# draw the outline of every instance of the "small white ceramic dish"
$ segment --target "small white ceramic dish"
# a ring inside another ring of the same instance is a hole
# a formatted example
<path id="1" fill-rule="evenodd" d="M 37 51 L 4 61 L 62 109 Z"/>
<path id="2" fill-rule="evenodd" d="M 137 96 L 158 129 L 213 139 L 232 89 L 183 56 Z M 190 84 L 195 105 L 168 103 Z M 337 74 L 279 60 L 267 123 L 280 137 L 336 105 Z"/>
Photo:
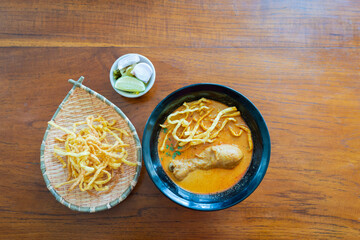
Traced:
<path id="1" fill-rule="evenodd" d="M 151 61 L 147 58 L 146 57 L 136 53 L 129 53 L 118 58 L 113 64 L 110 70 L 110 81 L 113 88 L 116 92 L 125 97 L 132 98 L 136 98 L 141 96 L 145 94 L 151 89 L 154 84 L 156 75 L 155 69 Z M 113 74 L 114 70 L 115 70 L 118 68 L 118 64 L 119 60 L 131 54 L 135 54 L 139 56 L 140 60 L 140 62 L 143 62 L 149 64 L 153 71 L 153 73 L 149 81 L 146 85 L 146 87 L 144 91 L 137 94 L 116 89 L 115 86 L 116 81 Z"/>

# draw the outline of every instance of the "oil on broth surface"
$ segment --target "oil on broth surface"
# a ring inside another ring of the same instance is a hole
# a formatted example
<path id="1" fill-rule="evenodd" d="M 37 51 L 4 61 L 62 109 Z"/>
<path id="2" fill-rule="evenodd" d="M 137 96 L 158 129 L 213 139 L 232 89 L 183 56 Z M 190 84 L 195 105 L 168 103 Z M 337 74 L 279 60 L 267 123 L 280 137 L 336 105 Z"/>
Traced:
<path id="1" fill-rule="evenodd" d="M 166 135 L 167 128 L 162 129 L 159 135 L 158 148 L 159 159 L 165 172 L 177 185 L 186 190 L 194 193 L 205 194 L 220 192 L 224 191 L 237 183 L 246 172 L 250 164 L 253 150 L 249 150 L 249 147 L 247 134 L 244 130 L 240 137 L 233 136 L 227 127 L 233 127 L 238 133 L 239 129 L 234 124 L 238 124 L 247 126 L 244 121 L 240 116 L 236 116 L 236 123 L 228 122 L 225 128 L 221 131 L 216 139 L 213 143 L 205 143 L 187 148 L 178 147 L 177 142 L 170 133 L 167 137 L 165 151 L 161 151 L 160 148 Z M 206 148 L 210 146 L 220 145 L 223 144 L 233 144 L 240 148 L 244 155 L 239 164 L 232 169 L 215 168 L 207 170 L 196 170 L 188 174 L 188 176 L 181 181 L 177 180 L 169 169 L 169 164 L 172 159 L 190 159 L 201 153 Z M 218 112 L 228 107 L 222 103 L 212 100 L 205 105 L 214 109 L 208 117 L 214 119 Z M 179 111 L 185 108 L 182 106 L 177 109 L 173 112 Z M 207 126 L 211 124 L 210 120 Z M 166 124 L 167 120 L 163 123 Z"/>

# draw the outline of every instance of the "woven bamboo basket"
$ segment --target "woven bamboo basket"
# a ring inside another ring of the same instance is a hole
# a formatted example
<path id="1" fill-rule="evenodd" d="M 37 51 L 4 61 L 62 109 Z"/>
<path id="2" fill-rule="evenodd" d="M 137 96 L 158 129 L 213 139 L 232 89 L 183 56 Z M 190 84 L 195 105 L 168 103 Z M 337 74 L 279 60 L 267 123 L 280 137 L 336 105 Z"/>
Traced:
<path id="1" fill-rule="evenodd" d="M 123 171 L 120 175 L 119 181 L 110 183 L 109 187 L 111 188 L 113 183 L 115 185 L 111 191 L 96 196 L 86 192 L 82 192 L 77 188 L 68 192 L 68 185 L 55 189 L 54 186 L 67 180 L 68 174 L 67 169 L 64 169 L 57 159 L 53 156 L 54 146 L 57 145 L 54 138 L 60 137 L 64 134 L 61 130 L 48 126 L 41 145 L 41 155 L 40 157 L 41 169 L 46 185 L 49 190 L 55 197 L 57 201 L 73 210 L 83 212 L 95 212 L 109 209 L 124 200 L 130 193 L 137 183 L 140 173 L 142 164 L 141 145 L 136 130 L 132 124 L 121 110 L 101 95 L 83 85 L 82 86 L 83 76 L 77 81 L 69 80 L 74 86 L 69 92 L 51 119 L 61 126 L 66 128 L 71 129 L 73 123 L 83 121 L 89 115 L 100 115 L 109 120 L 117 120 L 116 126 L 125 129 L 131 136 L 124 136 L 124 142 L 131 146 L 127 148 L 128 154 L 127 160 L 138 163 L 136 167 L 128 166 L 124 164 Z"/>

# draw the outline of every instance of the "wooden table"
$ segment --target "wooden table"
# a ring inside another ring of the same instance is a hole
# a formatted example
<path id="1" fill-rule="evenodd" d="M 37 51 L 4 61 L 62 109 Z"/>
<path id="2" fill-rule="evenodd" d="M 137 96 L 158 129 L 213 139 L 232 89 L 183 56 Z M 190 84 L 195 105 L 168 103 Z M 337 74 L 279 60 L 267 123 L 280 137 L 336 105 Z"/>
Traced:
<path id="1" fill-rule="evenodd" d="M 0 239 L 259 239 L 359 239 L 360 233 L 360 53 L 360 2 L 355 0 L 329 1 L 318 0 L 266 1 L 247 0 L 243 1 L 84 1 L 17 1 L 0 1 L 0 214 Z M 93 214 L 85 214 L 72 211 L 58 203 L 46 188 L 40 169 L 40 145 L 48 122 L 70 88 L 69 78 L 77 79 L 81 75 L 85 76 L 85 84 L 103 95 L 119 107 L 132 120 L 141 140 L 146 121 L 155 106 L 167 95 L 180 87 L 199 82 L 219 83 L 233 88 L 248 97 L 258 107 L 266 121 L 271 135 L 272 153 L 269 168 L 263 181 L 254 193 L 243 202 L 226 210 L 211 212 L 194 211 L 178 206 L 159 192 L 143 167 L 137 187 L 124 202 L 110 210 Z M 123 98 L 112 89 L 108 78 L 110 66 L 117 57 L 130 52 L 140 53 L 152 60 L 157 72 L 156 83 L 149 93 L 138 99 Z"/>

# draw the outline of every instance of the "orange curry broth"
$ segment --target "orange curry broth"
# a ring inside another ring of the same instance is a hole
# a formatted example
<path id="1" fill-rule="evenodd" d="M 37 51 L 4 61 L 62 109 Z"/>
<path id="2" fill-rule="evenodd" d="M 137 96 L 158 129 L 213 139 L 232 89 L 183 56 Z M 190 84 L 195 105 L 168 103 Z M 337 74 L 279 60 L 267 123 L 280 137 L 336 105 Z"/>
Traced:
<path id="1" fill-rule="evenodd" d="M 162 129 L 159 135 L 158 148 L 159 159 L 165 172 L 177 185 L 186 190 L 194 193 L 205 194 L 215 193 L 224 191 L 236 184 L 245 174 L 250 164 L 252 156 L 252 151 L 247 150 L 249 149 L 247 134 L 245 131 L 238 137 L 232 135 L 229 130 L 229 126 L 233 128 L 237 133 L 240 129 L 233 124 L 239 124 L 247 126 L 244 121 L 240 116 L 236 117 L 234 117 L 237 121 L 236 123 L 228 122 L 224 129 L 219 134 L 214 142 L 201 144 L 186 149 L 186 145 L 182 150 L 177 148 L 176 140 L 174 140 L 172 134 L 169 134 L 166 143 L 165 151 L 160 151 L 161 145 L 166 134 L 165 131 L 168 129 Z M 208 170 L 197 170 L 190 172 L 186 178 L 181 181 L 177 180 L 169 169 L 168 167 L 171 159 L 190 159 L 195 157 L 195 154 L 199 154 L 206 148 L 210 146 L 220 145 L 223 144 L 233 144 L 238 146 L 243 152 L 244 156 L 239 164 L 234 169 L 226 169 L 216 168 Z M 212 100 L 211 103 L 206 103 L 206 106 L 214 109 L 208 117 L 215 118 L 218 112 L 228 107 L 222 103 Z M 173 112 L 184 110 L 186 108 L 182 106 L 177 109 Z M 205 125 L 209 128 L 211 122 L 207 121 Z M 181 126 L 178 132 L 184 130 Z M 191 120 L 189 116 L 187 120 Z M 217 124 L 219 126 L 222 121 Z M 168 123 L 166 120 L 164 124 Z"/>

